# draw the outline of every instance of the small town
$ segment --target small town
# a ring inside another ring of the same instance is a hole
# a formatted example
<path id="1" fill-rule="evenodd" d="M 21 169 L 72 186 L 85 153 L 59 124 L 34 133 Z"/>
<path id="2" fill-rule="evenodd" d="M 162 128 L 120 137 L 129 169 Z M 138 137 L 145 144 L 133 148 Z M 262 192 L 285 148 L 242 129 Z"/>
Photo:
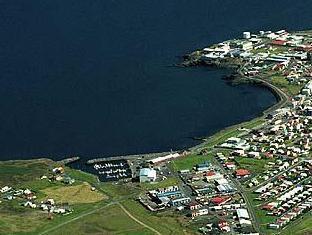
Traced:
<path id="1" fill-rule="evenodd" d="M 237 234 L 261 234 L 267 231 L 274 233 L 286 227 L 304 215 L 310 216 L 312 203 L 312 183 L 311 179 L 312 167 L 311 150 L 312 132 L 312 66 L 311 62 L 312 42 L 312 34 L 308 32 L 289 33 L 285 30 L 280 30 L 276 32 L 262 31 L 256 34 L 244 32 L 241 39 L 229 40 L 192 53 L 185 58 L 184 66 L 203 65 L 229 67 L 234 67 L 242 79 L 264 84 L 274 91 L 279 98 L 279 103 L 265 113 L 265 119 L 260 123 L 249 129 L 243 128 L 237 130 L 237 134 L 210 148 L 200 147 L 190 153 L 173 153 L 161 158 L 152 159 L 148 168 L 141 169 L 139 174 L 140 182 L 153 182 L 164 176 L 163 169 L 167 167 L 177 170 L 173 173 L 180 179 L 179 184 L 147 191 L 138 197 L 143 206 L 152 211 L 168 210 L 173 207 L 178 213 L 190 218 L 200 232 L 204 234 L 214 234 L 218 232 Z M 187 167 L 175 169 L 174 165 L 178 158 L 187 159 L 191 154 L 199 156 L 209 156 L 197 164 L 187 164 Z"/>
<path id="2" fill-rule="evenodd" d="M 129 198 L 136 206 L 137 210 L 142 210 L 150 216 L 156 216 L 168 213 L 173 216 L 182 219 L 187 228 L 195 234 L 279 234 L 299 221 L 311 216 L 312 198 L 312 152 L 311 148 L 312 136 L 312 31 L 288 33 L 285 29 L 276 32 L 262 31 L 257 33 L 243 32 L 240 39 L 228 40 L 194 52 L 184 57 L 183 66 L 215 66 L 232 68 L 236 73 L 233 82 L 243 83 L 248 82 L 265 86 L 272 90 L 278 99 L 278 103 L 264 112 L 262 117 L 226 129 L 209 138 L 203 140 L 200 144 L 189 149 L 164 153 L 134 155 L 106 158 L 100 158 L 89 161 L 88 165 L 101 181 L 88 185 L 88 191 L 96 193 L 101 189 L 105 194 L 110 187 L 125 187 L 125 192 L 134 189 L 133 197 Z M 47 218 L 71 216 L 75 211 L 75 207 L 65 201 L 60 202 L 53 198 L 38 199 L 36 194 L 32 188 L 19 188 L 14 185 L 0 185 L 1 205 L 17 200 L 19 207 L 29 210 L 40 210 L 46 213 Z M 74 176 L 67 175 L 64 168 L 62 164 L 50 170 L 48 174 L 40 176 L 40 181 L 58 182 L 66 187 L 76 184 Z M 118 196 L 117 190 L 110 194 Z M 121 206 L 129 214 L 128 210 Z"/>

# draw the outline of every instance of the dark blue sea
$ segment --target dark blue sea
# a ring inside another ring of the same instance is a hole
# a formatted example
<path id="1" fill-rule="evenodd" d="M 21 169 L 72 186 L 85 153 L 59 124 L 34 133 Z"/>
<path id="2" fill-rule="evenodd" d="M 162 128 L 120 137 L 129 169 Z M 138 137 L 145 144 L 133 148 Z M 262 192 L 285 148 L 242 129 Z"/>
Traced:
<path id="1" fill-rule="evenodd" d="M 193 50 L 227 39 L 241 37 L 243 31 L 274 30 L 284 29 L 293 30 L 308 29 L 312 24 L 312 1 L 270 0 L 253 1 L 243 0 L 195 0 L 133 0 L 129 1 L 113 0 L 0 0 L 0 159 L 24 159 L 44 156 L 58 159 L 72 155 L 80 155 L 87 159 L 96 156 L 106 156 L 187 148 L 197 143 L 189 137 L 210 135 L 223 128 L 255 117 L 277 101 L 272 93 L 264 88 L 247 85 L 233 86 L 220 79 L 231 71 L 199 67 L 193 68 L 179 68 L 172 65 L 181 61 L 181 56 Z"/>

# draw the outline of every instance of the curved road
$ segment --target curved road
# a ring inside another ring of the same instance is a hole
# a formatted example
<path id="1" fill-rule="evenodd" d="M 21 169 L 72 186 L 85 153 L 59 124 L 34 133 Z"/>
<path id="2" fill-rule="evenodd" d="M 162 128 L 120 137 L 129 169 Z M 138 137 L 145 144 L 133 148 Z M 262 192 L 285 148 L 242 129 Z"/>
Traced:
<path id="1" fill-rule="evenodd" d="M 119 203 L 118 204 L 123 211 L 133 220 L 139 224 L 155 233 L 155 234 L 160 235 L 162 234 L 153 228 L 144 223 L 136 218 L 128 211 L 124 208 L 124 206 Z"/>
<path id="2" fill-rule="evenodd" d="M 276 104 L 271 107 L 265 111 L 264 112 L 264 113 L 268 113 L 269 112 L 280 108 L 287 104 L 290 100 L 290 98 L 283 90 L 272 84 L 268 81 L 260 77 L 244 77 L 246 78 L 253 81 L 259 82 L 263 84 L 271 89 L 280 97 L 280 101 Z"/>
<path id="3" fill-rule="evenodd" d="M 116 204 L 133 220 L 137 223 L 153 232 L 158 235 L 160 235 L 162 234 L 155 229 L 144 223 L 133 216 L 130 212 L 126 210 L 123 205 L 116 201 L 114 201 L 105 205 L 86 212 L 78 216 L 59 224 L 44 231 L 38 234 L 41 235 L 49 234 L 52 232 L 56 230 L 65 225 L 80 219 L 84 217 L 94 213 L 112 205 Z"/>

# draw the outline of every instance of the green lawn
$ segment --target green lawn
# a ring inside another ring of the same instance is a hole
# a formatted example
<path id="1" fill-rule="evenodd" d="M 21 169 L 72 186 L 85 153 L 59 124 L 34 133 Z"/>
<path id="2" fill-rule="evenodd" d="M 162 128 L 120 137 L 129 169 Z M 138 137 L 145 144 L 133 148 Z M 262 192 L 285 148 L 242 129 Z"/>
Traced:
<path id="1" fill-rule="evenodd" d="M 89 204 L 85 199 L 90 196 L 93 198 L 93 192 L 89 190 L 90 186 L 79 192 L 70 199 L 80 196 L 81 201 L 87 202 L 82 204 L 74 203 L 70 206 L 75 210 L 72 214 L 64 216 L 60 215 L 54 215 L 54 219 L 52 221 L 48 220 L 48 214 L 38 209 L 32 209 L 23 207 L 21 204 L 26 199 L 17 198 L 11 201 L 4 200 L 0 199 L 1 203 L 0 204 L 0 234 L 38 234 L 39 230 L 47 229 L 67 220 L 77 217 L 82 213 L 107 203 L 107 200 L 96 200 Z M 40 176 L 44 175 L 48 175 L 52 168 L 59 165 L 59 164 L 48 159 L 35 159 L 37 160 L 19 161 L 6 161 L 0 162 L 0 187 L 7 185 L 17 189 L 23 189 L 28 188 L 33 191 L 38 198 L 37 203 L 44 199 L 48 196 L 46 189 L 56 189 L 64 193 L 69 192 L 69 194 L 63 196 L 65 198 L 74 192 L 70 190 L 70 187 L 79 187 L 84 182 L 79 179 L 96 178 L 80 171 L 71 170 L 67 167 L 65 172 L 75 177 L 76 183 L 71 186 L 67 186 L 60 182 L 51 182 L 47 179 L 40 180 Z M 59 193 L 60 197 L 63 195 Z"/>
<path id="2" fill-rule="evenodd" d="M 122 201 L 123 206 L 134 216 L 141 221 L 145 223 L 158 231 L 162 234 L 183 234 L 188 231 L 188 234 L 192 234 L 190 230 L 189 232 L 186 227 L 182 225 L 186 223 L 186 220 L 179 216 L 177 213 L 169 212 L 153 213 L 145 209 L 139 202 L 132 200 L 127 200 L 123 202 Z"/>
<path id="3" fill-rule="evenodd" d="M 49 234 L 54 235 L 68 235 L 72 234 L 76 235 L 93 234 L 129 234 L 140 234 L 144 235 L 153 234 L 152 232 L 134 221 L 124 212 L 121 209 L 118 205 L 112 205 L 108 207 L 70 223 L 61 227 L 61 228 L 49 233 Z"/>
<path id="4" fill-rule="evenodd" d="M 145 183 L 140 183 L 140 187 L 143 191 L 155 189 L 160 188 L 162 188 L 174 185 L 178 185 L 180 181 L 179 180 L 178 178 L 174 177 L 170 177 L 165 180 L 159 182 Z"/>
<path id="5" fill-rule="evenodd" d="M 112 205 L 82 218 L 74 221 L 48 233 L 54 235 L 73 234 L 77 235 L 88 234 L 112 234 L 143 235 L 154 234 L 153 232 L 139 224 L 131 218 L 117 205 Z M 142 222 L 163 234 L 183 234 L 186 232 L 191 233 L 182 224 L 179 218 L 172 215 L 172 213 L 152 213 L 146 210 L 142 205 L 135 201 L 130 199 L 121 203 L 131 215 Z"/>
<path id="6" fill-rule="evenodd" d="M 202 163 L 206 161 L 210 161 L 212 159 L 213 155 L 212 154 L 204 155 L 200 155 L 192 154 L 176 160 L 175 160 L 171 162 L 171 165 L 175 171 L 177 171 L 187 169 L 191 170 L 196 164 Z"/>
<path id="7" fill-rule="evenodd" d="M 307 235 L 312 234 L 312 213 L 310 212 L 304 216 L 299 218 L 292 223 L 285 227 L 285 229 L 283 229 L 281 234 L 284 235 L 294 235 L 292 234 L 301 235 Z"/>
<path id="8" fill-rule="evenodd" d="M 259 223 L 262 234 L 272 234 L 273 230 L 268 229 L 267 225 L 274 222 L 275 221 L 277 217 L 272 216 L 268 216 L 266 215 L 266 211 L 262 210 L 260 205 L 261 203 L 262 202 L 252 200 L 256 197 L 254 194 L 250 193 L 249 192 L 248 196 L 254 207 L 254 212 L 258 223 Z"/>
<path id="9" fill-rule="evenodd" d="M 271 81 L 272 84 L 275 85 L 280 88 L 286 92 L 291 95 L 295 95 L 299 94 L 303 86 L 299 85 L 291 84 L 285 79 L 286 78 L 280 75 L 276 75 L 278 76 L 272 76 Z"/>
<path id="10" fill-rule="evenodd" d="M 266 170 L 267 163 L 271 161 L 270 159 L 258 159 L 242 157 L 235 157 L 235 161 L 238 163 L 240 168 L 243 168 L 248 170 L 252 172 L 250 173 L 257 174 L 261 173 Z"/>
<path id="11" fill-rule="evenodd" d="M 33 181 L 35 179 L 39 179 L 40 176 L 47 173 L 52 166 L 53 166 L 54 162 L 48 159 L 37 159 L 39 160 L 22 161 L 24 160 L 16 161 L 4 161 L 0 162 L 0 186 L 3 185 L 21 185 L 27 182 Z"/>

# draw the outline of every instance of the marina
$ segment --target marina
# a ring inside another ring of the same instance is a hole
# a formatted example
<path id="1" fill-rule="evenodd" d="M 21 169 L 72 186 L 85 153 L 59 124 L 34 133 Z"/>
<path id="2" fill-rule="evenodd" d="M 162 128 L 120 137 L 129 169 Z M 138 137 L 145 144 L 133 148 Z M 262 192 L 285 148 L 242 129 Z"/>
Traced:
<path id="1" fill-rule="evenodd" d="M 109 161 L 98 163 L 92 165 L 93 170 L 95 171 L 101 181 L 113 181 L 132 177 L 132 172 L 129 165 L 128 161 L 124 160 L 116 160 L 114 161 Z"/>

